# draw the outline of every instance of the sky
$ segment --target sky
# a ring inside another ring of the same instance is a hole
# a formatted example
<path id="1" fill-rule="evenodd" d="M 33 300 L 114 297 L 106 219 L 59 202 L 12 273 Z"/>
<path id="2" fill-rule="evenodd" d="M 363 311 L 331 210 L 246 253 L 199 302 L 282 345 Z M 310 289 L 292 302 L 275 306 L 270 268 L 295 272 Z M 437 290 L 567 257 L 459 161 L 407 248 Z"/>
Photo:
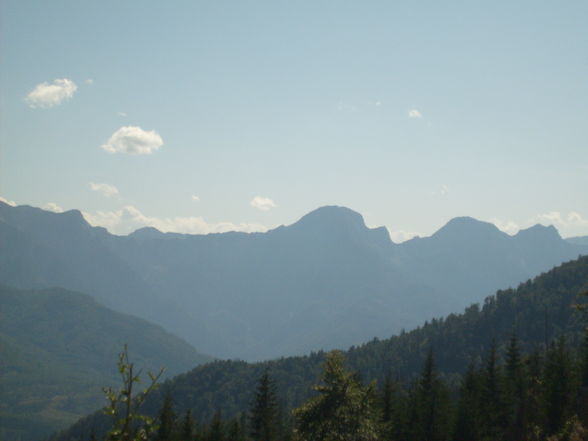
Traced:
<path id="1" fill-rule="evenodd" d="M 469 216 L 493 223 L 510 234 L 537 223 L 554 224 L 563 237 L 588 235 L 588 5 L 586 1 L 361 1 L 251 1 L 15 0 L 0 0 L 0 198 L 12 204 L 27 204 L 55 211 L 79 209 L 88 221 L 122 235 L 149 224 L 163 231 L 206 233 L 232 230 L 260 231 L 291 223 L 322 205 L 342 205 L 361 213 L 370 227 L 385 225 L 396 242 L 418 235 L 429 236 L 455 216 Z"/>

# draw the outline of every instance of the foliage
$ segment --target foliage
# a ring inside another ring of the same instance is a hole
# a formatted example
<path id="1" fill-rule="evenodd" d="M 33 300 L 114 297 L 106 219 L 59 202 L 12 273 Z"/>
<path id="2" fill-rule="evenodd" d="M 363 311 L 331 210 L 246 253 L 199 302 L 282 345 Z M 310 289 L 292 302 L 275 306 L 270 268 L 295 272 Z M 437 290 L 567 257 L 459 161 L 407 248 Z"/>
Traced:
<path id="1" fill-rule="evenodd" d="M 355 375 L 345 370 L 343 364 L 343 356 L 338 350 L 328 354 L 324 364 L 324 372 L 322 376 L 322 384 L 314 387 L 319 394 L 293 412 L 297 421 L 296 434 L 296 439 L 303 441 L 371 441 L 377 439 L 377 430 L 375 421 L 374 406 L 375 391 L 373 383 L 366 387 L 362 386 Z"/>
<path id="2" fill-rule="evenodd" d="M 269 375 L 269 372 L 266 370 L 259 380 L 250 414 L 250 434 L 252 439 L 256 441 L 271 441 L 276 440 L 278 409 L 275 386 Z"/>
<path id="3" fill-rule="evenodd" d="M 104 413 L 110 416 L 113 421 L 113 426 L 106 436 L 106 441 L 142 441 L 147 440 L 156 427 L 152 417 L 139 413 L 140 408 L 149 394 L 157 387 L 159 379 L 163 373 L 163 368 L 156 374 L 148 373 L 150 381 L 145 389 L 136 394 L 135 389 L 141 381 L 141 371 L 136 371 L 133 363 L 129 361 L 127 348 L 125 344 L 124 350 L 120 353 L 117 365 L 122 383 L 122 388 L 116 390 L 111 387 L 104 388 L 104 392 L 109 404 L 104 409 Z"/>

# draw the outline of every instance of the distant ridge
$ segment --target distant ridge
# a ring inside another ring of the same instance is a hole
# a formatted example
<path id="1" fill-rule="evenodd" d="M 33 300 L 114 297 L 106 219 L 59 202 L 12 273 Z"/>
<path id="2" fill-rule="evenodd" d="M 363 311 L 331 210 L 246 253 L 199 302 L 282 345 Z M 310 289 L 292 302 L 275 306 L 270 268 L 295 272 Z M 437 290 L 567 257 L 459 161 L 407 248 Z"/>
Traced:
<path id="1" fill-rule="evenodd" d="M 426 319 L 448 313 L 480 300 L 497 289 L 511 287 L 562 262 L 588 252 L 588 246 L 563 240 L 553 227 L 534 226 L 511 237 L 493 225 L 467 217 L 453 219 L 431 236 L 394 244 L 385 228 L 368 228 L 360 214 L 348 208 L 335 206 L 321 207 L 303 216 L 295 223 L 263 233 L 229 233 L 202 235 L 163 233 L 151 227 L 143 228 L 127 236 L 110 235 L 105 229 L 89 226 L 78 211 L 57 214 L 30 207 L 14 207 L 0 203 L 0 237 L 6 246 L 0 247 L 0 282 L 22 288 L 61 287 L 87 293 L 108 307 L 145 318 L 184 338 L 199 350 L 221 358 L 264 359 L 322 349 L 343 348 L 377 337 L 386 337 L 403 328 L 410 328 Z"/>

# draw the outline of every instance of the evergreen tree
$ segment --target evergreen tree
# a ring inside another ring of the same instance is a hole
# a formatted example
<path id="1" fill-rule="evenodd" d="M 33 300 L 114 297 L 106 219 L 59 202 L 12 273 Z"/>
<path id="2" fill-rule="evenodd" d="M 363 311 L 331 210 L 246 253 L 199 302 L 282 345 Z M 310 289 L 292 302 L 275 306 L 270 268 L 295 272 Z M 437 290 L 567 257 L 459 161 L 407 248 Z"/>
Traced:
<path id="1" fill-rule="evenodd" d="M 211 422 L 209 426 L 207 437 L 207 441 L 225 441 L 224 424 L 222 420 L 221 413 L 220 411 L 216 411 Z"/>
<path id="2" fill-rule="evenodd" d="M 502 373 L 499 365 L 496 345 L 496 341 L 492 341 L 486 361 L 482 376 L 481 407 L 484 417 L 482 423 L 482 439 L 496 441 L 503 439 L 508 422 L 502 384 Z"/>
<path id="3" fill-rule="evenodd" d="M 507 407 L 508 428 L 506 432 L 506 439 L 513 441 L 520 441 L 525 439 L 525 435 L 527 424 L 527 408 L 525 376 L 517 334 L 513 334 L 510 340 L 506 351 L 505 376 L 505 400 Z"/>
<path id="4" fill-rule="evenodd" d="M 181 441 L 193 441 L 194 437 L 194 424 L 193 419 L 191 413 L 191 409 L 188 409 L 185 415 L 182 423 L 181 434 Z"/>
<path id="5" fill-rule="evenodd" d="M 269 372 L 266 370 L 259 380 L 253 403 L 250 412 L 250 435 L 254 441 L 274 441 L 276 438 L 277 422 L 277 401 L 275 387 L 269 375 Z"/>
<path id="6" fill-rule="evenodd" d="M 570 400 L 571 384 L 571 364 L 570 355 L 563 336 L 556 343 L 552 343 L 546 354 L 544 377 L 544 405 L 546 422 L 545 426 L 546 430 L 549 434 L 557 433 L 563 426 L 568 416 Z"/>
<path id="7" fill-rule="evenodd" d="M 158 418 L 159 422 L 159 426 L 157 430 L 156 441 L 170 441 L 174 430 L 175 420 L 176 417 L 173 408 L 173 403 L 171 395 L 168 391 L 164 396 L 163 404 L 159 412 Z"/>
<path id="8" fill-rule="evenodd" d="M 456 441 L 476 441 L 480 440 L 480 426 L 481 416 L 479 411 L 480 401 L 480 384 L 479 373 L 476 371 L 474 363 L 470 363 L 467 371 L 462 378 L 462 383 L 460 391 L 453 440 Z"/>
<path id="9" fill-rule="evenodd" d="M 297 422 L 296 434 L 299 440 L 304 441 L 377 441 L 377 425 L 373 414 L 374 386 L 363 387 L 352 373 L 345 371 L 343 364 L 343 355 L 338 351 L 333 351 L 327 355 L 322 376 L 322 384 L 314 387 L 319 395 L 313 398 L 299 408 L 294 411 Z"/>
<path id="10" fill-rule="evenodd" d="M 418 418 L 421 432 L 419 438 L 425 441 L 441 441 L 446 439 L 448 434 L 448 400 L 446 391 L 438 375 L 435 365 L 432 349 L 430 349 L 427 355 L 421 376 L 418 383 L 417 390 Z"/>
<path id="11" fill-rule="evenodd" d="M 229 441 L 244 441 L 245 439 L 243 429 L 238 418 L 234 418 L 229 424 L 227 436 Z"/>
<path id="12" fill-rule="evenodd" d="M 388 374 L 385 379 L 382 394 L 382 423 L 386 424 L 390 423 L 392 419 L 392 403 L 393 399 L 394 387 L 390 375 Z"/>

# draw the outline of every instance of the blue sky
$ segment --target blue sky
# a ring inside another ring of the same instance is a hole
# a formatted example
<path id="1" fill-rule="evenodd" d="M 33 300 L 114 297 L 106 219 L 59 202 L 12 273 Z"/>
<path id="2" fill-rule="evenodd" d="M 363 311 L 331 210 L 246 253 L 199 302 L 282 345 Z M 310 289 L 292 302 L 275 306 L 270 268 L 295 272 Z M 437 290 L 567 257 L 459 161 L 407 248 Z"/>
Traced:
<path id="1" fill-rule="evenodd" d="M 4 200 L 59 210 L 80 209 L 89 221 L 121 234 L 149 224 L 164 230 L 202 233 L 235 229 L 251 231 L 292 223 L 307 212 L 322 205 L 344 205 L 362 213 L 370 226 L 386 225 L 395 240 L 432 233 L 453 217 L 467 215 L 492 222 L 511 233 L 535 223 L 554 224 L 563 236 L 588 235 L 588 4 L 584 1 L 451 2 L 341 1 L 25 1 L 2 0 L 0 7 L 0 195 Z"/>

